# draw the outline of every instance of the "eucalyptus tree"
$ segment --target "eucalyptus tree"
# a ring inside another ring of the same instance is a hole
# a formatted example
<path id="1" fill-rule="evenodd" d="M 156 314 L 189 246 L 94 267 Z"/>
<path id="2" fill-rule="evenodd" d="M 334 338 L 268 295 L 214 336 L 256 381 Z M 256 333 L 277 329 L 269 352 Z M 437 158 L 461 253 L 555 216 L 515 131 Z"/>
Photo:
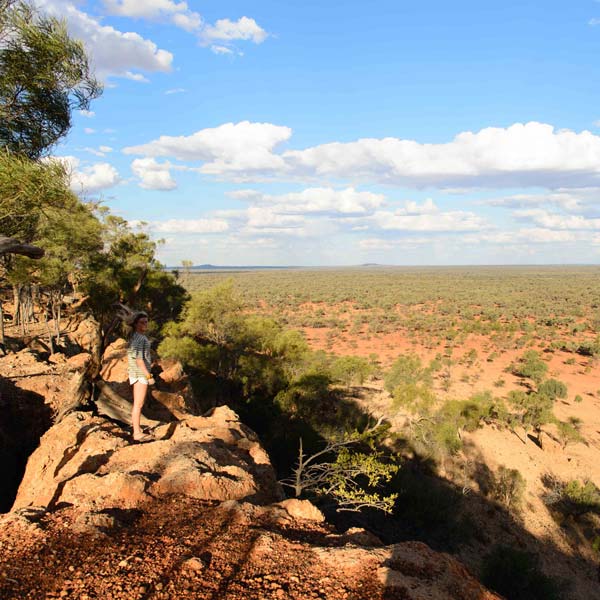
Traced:
<path id="1" fill-rule="evenodd" d="M 46 155 L 57 142 L 67 134 L 72 126 L 72 110 L 88 109 L 91 101 L 102 93 L 102 86 L 93 76 L 83 43 L 69 35 L 64 21 L 42 14 L 33 6 L 21 0 L 0 0 L 0 144 L 12 152 L 22 154 L 34 160 Z"/>

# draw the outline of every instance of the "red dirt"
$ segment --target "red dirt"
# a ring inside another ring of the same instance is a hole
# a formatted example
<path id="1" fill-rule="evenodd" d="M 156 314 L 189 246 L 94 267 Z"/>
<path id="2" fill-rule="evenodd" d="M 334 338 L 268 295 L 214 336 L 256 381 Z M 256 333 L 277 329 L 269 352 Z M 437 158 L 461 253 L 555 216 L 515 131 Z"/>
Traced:
<path id="1" fill-rule="evenodd" d="M 198 599 L 215 600 L 281 599 L 300 600 L 325 598 L 329 600 L 400 599 L 406 596 L 383 588 L 376 578 L 375 564 L 350 578 L 322 564 L 312 551 L 310 544 L 331 545 L 325 537 L 331 532 L 319 525 L 304 522 L 300 531 L 280 524 L 248 522 L 235 516 L 234 511 L 182 497 L 174 497 L 164 501 L 155 501 L 127 527 L 100 537 L 75 533 L 70 529 L 76 516 L 72 509 L 65 509 L 44 517 L 43 530 L 32 535 L 31 527 L 0 531 L 0 597 L 4 600 L 38 600 L 42 598 L 65 598 L 115 600 L 119 599 L 136 600 Z"/>

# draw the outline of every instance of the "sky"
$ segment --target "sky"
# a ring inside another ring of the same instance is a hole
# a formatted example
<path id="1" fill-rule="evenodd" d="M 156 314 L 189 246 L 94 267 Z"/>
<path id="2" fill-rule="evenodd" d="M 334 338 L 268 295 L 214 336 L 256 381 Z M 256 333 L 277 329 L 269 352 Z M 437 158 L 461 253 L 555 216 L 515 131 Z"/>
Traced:
<path id="1" fill-rule="evenodd" d="M 599 263 L 600 248 L 600 2 L 593 0 L 494 0 L 480 1 L 406 0 L 277 2 L 273 0 L 203 2 L 168 0 L 34 0 L 43 11 L 64 18 L 72 35 L 84 41 L 94 69 L 106 90 L 87 112 L 76 112 L 72 132 L 54 151 L 70 165 L 72 188 L 85 199 L 101 199 L 107 207 L 160 240 L 158 258 L 171 267 L 190 259 L 194 264 L 339 266 L 372 263 L 403 265 Z"/>

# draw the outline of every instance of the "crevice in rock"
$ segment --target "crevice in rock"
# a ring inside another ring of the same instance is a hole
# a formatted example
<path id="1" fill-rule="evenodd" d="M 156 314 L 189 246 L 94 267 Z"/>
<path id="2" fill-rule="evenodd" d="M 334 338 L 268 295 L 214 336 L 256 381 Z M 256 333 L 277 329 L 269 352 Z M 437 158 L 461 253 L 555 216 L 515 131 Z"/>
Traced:
<path id="1" fill-rule="evenodd" d="M 0 513 L 7 512 L 11 509 L 24 473 L 28 458 L 37 447 L 42 436 L 52 426 L 52 409 L 46 404 L 43 396 L 34 392 L 21 389 L 15 385 L 11 380 L 0 377 Z"/>

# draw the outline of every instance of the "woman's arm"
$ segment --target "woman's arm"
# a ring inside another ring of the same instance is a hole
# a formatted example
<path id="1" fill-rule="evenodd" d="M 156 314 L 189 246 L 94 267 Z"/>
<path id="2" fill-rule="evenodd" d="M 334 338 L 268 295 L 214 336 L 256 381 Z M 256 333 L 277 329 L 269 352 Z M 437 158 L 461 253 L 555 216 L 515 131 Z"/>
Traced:
<path id="1" fill-rule="evenodd" d="M 139 368 L 144 372 L 146 377 L 149 381 L 149 383 L 151 379 L 153 382 L 153 378 L 152 375 L 147 368 L 145 361 L 141 358 L 136 358 L 136 363 Z"/>

